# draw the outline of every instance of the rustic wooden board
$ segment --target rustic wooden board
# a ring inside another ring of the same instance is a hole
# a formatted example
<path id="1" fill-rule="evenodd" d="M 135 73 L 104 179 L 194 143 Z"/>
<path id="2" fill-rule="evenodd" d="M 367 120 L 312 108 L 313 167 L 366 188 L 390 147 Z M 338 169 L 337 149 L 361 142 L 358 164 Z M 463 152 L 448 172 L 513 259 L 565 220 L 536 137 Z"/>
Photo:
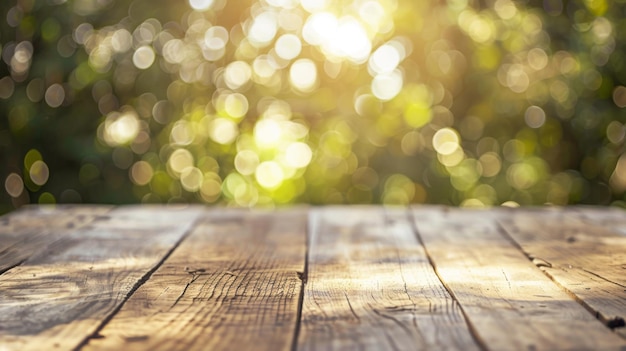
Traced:
<path id="1" fill-rule="evenodd" d="M 558 350 L 589 349 L 618 350 L 626 348 L 626 342 L 606 327 L 531 263 L 529 259 L 502 233 L 489 212 L 439 208 L 415 208 L 413 212 L 417 229 L 438 274 L 459 302 L 476 335 L 487 348 L 495 350 Z"/>
<path id="2" fill-rule="evenodd" d="M 567 212 L 571 213 L 584 222 L 605 227 L 611 229 L 617 234 L 624 236 L 626 236 L 626 210 L 621 208 L 611 207 L 587 206 L 576 206 L 567 208 Z"/>
<path id="3" fill-rule="evenodd" d="M 310 221 L 310 238 L 308 272 L 303 304 L 301 327 L 297 350 L 475 350 L 479 349 L 471 335 L 459 308 L 439 280 L 414 234 L 405 209 L 383 211 L 382 207 L 331 207 L 312 210 Z"/>
<path id="4" fill-rule="evenodd" d="M 188 209 L 184 211 L 176 211 L 170 208 L 123 207 L 114 210 L 85 228 L 73 231 L 47 246 L 45 250 L 29 258 L 22 264 L 4 273 L 0 278 L 0 337 L 2 350 L 73 350 L 95 331 L 119 306 L 144 278 L 170 251 L 180 241 L 199 213 L 199 209 Z M 138 225 L 137 218 L 158 224 L 150 226 Z"/>
<path id="5" fill-rule="evenodd" d="M 621 328 L 625 327 L 626 309 L 626 237 L 618 234 L 609 229 L 610 225 L 599 225 L 587 220 L 593 214 L 576 211 L 543 211 L 517 210 L 502 218 L 500 222 L 503 228 L 520 246 L 525 253 L 539 265 L 542 270 L 561 286 L 572 294 L 604 323 L 611 328 Z"/>
<path id="6" fill-rule="evenodd" d="M 0 274 L 17 265 L 44 249 L 53 242 L 73 231 L 86 225 L 99 218 L 110 210 L 111 206 L 50 206 L 36 207 L 25 207 L 15 212 L 0 217 Z"/>
<path id="7" fill-rule="evenodd" d="M 298 307 L 302 284 L 299 276 L 305 269 L 306 210 L 296 209 L 276 212 L 254 212 L 239 210 L 215 210 L 205 215 L 187 238 L 152 276 L 127 302 L 116 316 L 85 346 L 83 350 L 289 350 L 293 343 L 298 321 Z"/>

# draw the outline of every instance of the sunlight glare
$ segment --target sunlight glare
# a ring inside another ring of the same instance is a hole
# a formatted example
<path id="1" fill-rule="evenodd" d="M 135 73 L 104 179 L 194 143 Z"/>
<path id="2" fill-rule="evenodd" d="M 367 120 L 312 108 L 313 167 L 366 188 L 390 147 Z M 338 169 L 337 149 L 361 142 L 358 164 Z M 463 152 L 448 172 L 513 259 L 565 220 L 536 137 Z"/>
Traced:
<path id="1" fill-rule="evenodd" d="M 128 30 L 124 29 L 118 29 L 112 36 L 111 41 L 111 45 L 114 50 L 118 53 L 122 53 L 126 52 L 131 49 L 132 45 L 132 35 Z"/>
<path id="2" fill-rule="evenodd" d="M 532 105 L 534 106 L 527 107 L 524 117 L 526 123 L 529 127 L 537 129 L 543 126 L 546 120 L 546 116 L 545 112 L 541 107 Z"/>
<path id="3" fill-rule="evenodd" d="M 320 12 L 309 16 L 302 29 L 302 35 L 305 41 L 312 45 L 321 45 L 330 41 L 336 33 L 338 25 L 338 19 L 333 14 L 326 12 Z"/>
<path id="4" fill-rule="evenodd" d="M 297 6 L 297 5 L 299 1 L 297 0 L 266 0 L 269 4 L 275 7 L 283 8 L 287 9 L 291 9 Z"/>
<path id="5" fill-rule="evenodd" d="M 263 12 L 255 17 L 250 26 L 248 30 L 248 38 L 252 44 L 256 47 L 263 47 L 269 44 L 274 38 L 276 34 L 278 29 L 278 25 L 276 16 L 272 13 L 268 12 Z"/>
<path id="6" fill-rule="evenodd" d="M 228 42 L 229 38 L 229 34 L 227 30 L 223 27 L 219 26 L 214 26 L 209 28 L 205 33 L 203 42 L 204 46 L 202 54 L 206 60 L 211 61 L 216 61 L 222 58 L 226 51 L 226 46 Z"/>
<path id="7" fill-rule="evenodd" d="M 242 87 L 246 85 L 249 81 L 252 75 L 252 70 L 248 63 L 241 61 L 236 61 L 229 64 L 226 68 L 224 75 L 225 82 L 228 87 L 234 90 Z"/>
<path id="8" fill-rule="evenodd" d="M 378 74 L 373 80 L 371 84 L 372 93 L 380 100 L 387 101 L 392 99 L 402 90 L 403 82 L 403 77 L 401 72 L 397 69 L 389 73 L 382 74 Z"/>
<path id="9" fill-rule="evenodd" d="M 180 148 L 182 149 L 176 149 L 170 156 L 168 160 L 168 165 L 171 170 L 178 174 L 182 174 L 187 168 L 192 167 L 194 162 L 194 158 L 190 151 L 186 149 Z"/>
<path id="10" fill-rule="evenodd" d="M 278 187 L 283 182 L 284 178 L 284 173 L 282 169 L 279 164 L 273 161 L 267 161 L 260 164 L 257 168 L 255 174 L 256 179 L 259 184 L 263 187 L 267 189 L 274 189 Z"/>
<path id="11" fill-rule="evenodd" d="M 454 129 L 450 128 L 442 128 L 435 133 L 432 140 L 433 146 L 438 153 L 444 155 L 449 155 L 455 152 L 460 146 L 460 139 L 458 133 Z"/>
<path id="12" fill-rule="evenodd" d="M 154 62 L 156 57 L 153 49 L 149 46 L 142 46 L 136 50 L 133 56 L 133 62 L 136 67 L 140 69 L 146 69 L 150 67 Z"/>
<path id="13" fill-rule="evenodd" d="M 257 145 L 262 148 L 271 148 L 277 145 L 280 140 L 282 136 L 282 130 L 278 122 L 274 120 L 270 119 L 265 119 L 258 121 L 254 128 L 254 138 Z"/>
<path id="14" fill-rule="evenodd" d="M 191 7 L 195 10 L 200 11 L 204 11 L 208 9 L 213 5 L 214 1 L 215 0 L 189 0 L 189 3 Z"/>
<path id="15" fill-rule="evenodd" d="M 255 75 L 261 78 L 269 78 L 273 76 L 276 72 L 276 67 L 272 63 L 272 61 L 269 55 L 261 55 L 256 57 L 252 65 L 253 69 Z"/>
<path id="16" fill-rule="evenodd" d="M 195 128 L 189 122 L 184 120 L 180 120 L 175 123 L 170 133 L 170 139 L 173 145 L 187 145 L 191 144 L 194 139 L 195 135 Z"/>
<path id="17" fill-rule="evenodd" d="M 195 167 L 189 167 L 183 171 L 180 178 L 181 184 L 186 191 L 193 192 L 197 192 L 201 188 L 203 181 L 203 175 L 201 170 Z"/>
<path id="18" fill-rule="evenodd" d="M 235 167 L 240 174 L 245 175 L 250 175 L 254 173 L 256 169 L 260 162 L 258 155 L 254 151 L 250 150 L 243 150 L 238 152 L 235 158 L 234 163 Z"/>
<path id="19" fill-rule="evenodd" d="M 330 0 L 301 0 L 300 2 L 302 7 L 307 11 L 310 13 L 321 11 L 327 8 L 328 4 L 329 4 Z"/>
<path id="20" fill-rule="evenodd" d="M 47 164 L 41 160 L 36 160 L 32 165 L 29 171 L 29 176 L 33 183 L 39 186 L 44 185 L 48 180 L 50 172 Z"/>
<path id="21" fill-rule="evenodd" d="M 110 113 L 107 117 L 104 123 L 104 139 L 106 143 L 112 146 L 125 144 L 131 142 L 136 137 L 139 132 L 140 126 L 137 115 L 131 111 L 126 111 L 121 113 L 117 112 Z"/>
<path id="22" fill-rule="evenodd" d="M 337 31 L 333 36 L 331 41 L 325 45 L 323 45 L 323 48 L 329 51 L 332 55 L 336 55 L 340 57 L 345 57 L 355 63 L 359 64 L 366 61 L 371 51 L 371 43 L 366 31 L 363 27 L 357 20 L 350 16 L 347 16 L 340 19 Z"/>
<path id="23" fill-rule="evenodd" d="M 47 104 L 51 107 L 56 108 L 62 105 L 65 98 L 65 91 L 62 85 L 55 83 L 48 88 L 45 93 L 45 100 Z"/>
<path id="24" fill-rule="evenodd" d="M 307 166 L 310 162 L 312 158 L 312 152 L 310 148 L 307 144 L 301 142 L 297 142 L 289 145 L 285 151 L 285 157 L 287 166 L 294 168 L 303 168 Z"/>
<path id="25" fill-rule="evenodd" d="M 243 94 L 237 93 L 232 94 L 228 94 L 225 99 L 224 108 L 225 112 L 230 116 L 234 118 L 241 118 L 245 116 L 248 111 L 249 105 L 247 98 Z"/>
<path id="26" fill-rule="evenodd" d="M 302 47 L 300 40 L 296 35 L 290 34 L 284 34 L 277 40 L 275 46 L 276 54 L 281 58 L 286 60 L 290 60 L 296 58 L 300 54 Z"/>
<path id="27" fill-rule="evenodd" d="M 394 70 L 399 65 L 401 58 L 400 54 L 394 46 L 387 44 L 381 46 L 370 56 L 369 63 L 369 68 L 377 74 L 388 73 Z"/>
<path id="28" fill-rule="evenodd" d="M 358 11 L 361 18 L 367 23 L 371 25 L 374 29 L 378 29 L 383 20 L 385 16 L 385 10 L 383 6 L 377 1 L 370 0 L 365 2 L 361 4 Z"/>
<path id="29" fill-rule="evenodd" d="M 138 161 L 131 167 L 130 172 L 130 177 L 133 182 L 134 183 L 141 186 L 148 184 L 152 178 L 154 173 L 152 167 L 148 162 L 144 161 Z"/>
<path id="30" fill-rule="evenodd" d="M 20 196 L 23 192 L 24 188 L 24 183 L 22 179 L 19 175 L 15 173 L 11 173 L 5 180 L 5 190 L 11 197 L 16 198 Z"/>
<path id="31" fill-rule="evenodd" d="M 315 64 L 312 60 L 308 59 L 300 59 L 295 62 L 292 65 L 289 72 L 290 74 L 290 81 L 293 87 L 302 92 L 311 92 L 315 88 L 317 81 L 317 69 Z"/>
<path id="32" fill-rule="evenodd" d="M 206 31 L 204 37 L 204 43 L 209 49 L 216 50 L 220 50 L 224 48 L 228 42 L 229 38 L 229 34 L 227 30 L 223 27 L 219 26 L 213 26 Z"/>
<path id="33" fill-rule="evenodd" d="M 237 124 L 231 120 L 226 118 L 217 118 L 210 123 L 209 128 L 209 136 L 216 142 L 223 145 L 227 145 L 233 142 L 239 134 L 239 132 Z"/>

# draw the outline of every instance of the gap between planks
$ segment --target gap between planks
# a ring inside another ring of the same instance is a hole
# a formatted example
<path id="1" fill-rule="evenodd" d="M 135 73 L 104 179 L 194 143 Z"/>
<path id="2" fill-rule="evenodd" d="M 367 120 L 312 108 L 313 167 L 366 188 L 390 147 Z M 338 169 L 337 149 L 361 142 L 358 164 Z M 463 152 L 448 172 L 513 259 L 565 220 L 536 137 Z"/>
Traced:
<path id="1" fill-rule="evenodd" d="M 306 328 L 306 324 L 312 322 L 304 320 L 309 317 L 303 313 L 303 306 L 308 302 L 307 295 L 308 284 L 303 284 L 303 282 L 308 282 L 309 274 L 311 269 L 315 269 L 315 264 L 311 268 L 309 263 L 313 258 L 309 256 L 315 256 L 315 252 L 311 252 L 310 247 L 317 244 L 308 242 L 304 245 L 305 249 L 304 253 L 300 252 L 304 258 L 304 262 L 302 268 L 295 271 L 301 271 L 304 273 L 295 279 L 300 279 L 299 293 L 296 305 L 297 309 L 295 324 L 295 329 L 287 342 L 286 340 L 282 344 L 285 348 L 294 350 L 300 348 L 305 349 L 307 335 L 310 331 L 303 333 L 302 330 Z M 470 338 L 470 342 L 475 339 L 479 341 L 479 346 L 485 349 L 499 349 L 492 345 L 497 345 L 497 339 L 491 333 L 485 332 L 485 328 L 475 327 L 478 324 L 482 323 L 481 318 L 471 311 L 475 302 L 464 296 L 463 286 L 456 282 L 450 282 L 450 279 L 446 279 L 446 276 L 437 271 L 437 279 L 444 284 L 445 289 L 452 297 L 453 301 L 461 302 L 461 309 L 462 313 L 465 317 L 466 323 L 473 335 L 474 339 Z M 185 233 L 179 240 L 166 254 L 166 256 L 161 258 L 159 262 L 140 279 L 135 284 L 131 290 L 127 292 L 122 301 L 108 316 L 105 320 L 101 322 L 92 336 L 102 336 L 98 333 L 106 329 L 123 311 L 128 302 L 136 296 L 141 289 L 145 288 L 146 284 L 154 278 L 154 274 L 164 267 L 165 262 L 171 259 L 173 254 L 181 248 L 179 247 L 189 240 L 189 233 Z M 445 256 L 441 256 L 441 252 L 437 253 L 437 244 L 434 250 L 428 250 L 433 248 L 433 241 L 436 245 L 438 238 L 426 235 L 426 241 L 422 236 L 419 228 L 421 227 L 415 209 L 409 209 L 411 217 L 410 224 L 405 223 L 404 226 L 414 226 L 413 229 L 408 229 L 414 235 L 414 239 L 420 241 L 416 244 L 426 250 L 427 260 L 432 267 L 445 269 L 447 264 Z M 333 225 L 341 232 L 342 225 L 347 226 L 351 220 L 347 210 L 339 208 L 335 208 L 334 211 L 339 211 L 339 215 L 335 214 L 330 215 L 326 214 L 318 215 L 322 217 L 310 216 L 307 226 L 309 233 L 304 236 L 306 241 L 316 234 L 320 230 L 317 222 L 329 221 L 324 216 L 330 217 Z M 467 230 L 463 226 L 464 224 L 480 222 L 477 212 L 464 212 L 466 215 L 460 223 L 453 221 L 449 222 L 456 230 Z M 343 297 L 346 301 L 347 307 L 353 315 L 366 314 L 364 307 L 357 304 L 352 305 L 348 291 L 343 293 Z M 442 208 L 420 207 L 421 210 L 432 215 L 428 220 L 438 220 L 440 214 L 449 211 Z M 95 339 L 86 339 L 74 349 L 83 349 L 90 346 L 91 341 L 94 347 L 104 339 Z M 371 232 L 377 225 L 369 227 L 366 225 L 361 227 L 366 233 L 366 236 L 370 236 L 377 237 Z M 175 302 L 174 305 L 184 302 L 185 296 L 192 290 L 184 291 Z M 502 284 L 509 284 L 509 289 L 511 283 L 505 272 L 500 280 Z M 603 344 L 608 347 L 616 345 L 622 345 L 609 337 L 609 342 Z M 512 239 L 511 243 L 518 243 L 515 239 L 506 237 L 506 233 L 499 232 L 501 239 L 507 240 Z M 494 222 L 486 227 L 478 227 L 486 230 L 488 236 L 493 235 L 491 226 Z M 129 339 L 130 343 L 135 343 L 144 341 L 141 336 Z M 333 211 L 333 207 L 322 210 L 315 209 L 310 211 L 310 213 L 319 213 L 322 211 Z M 378 219 L 372 220 L 375 216 L 371 217 L 365 216 L 367 219 L 364 223 L 377 223 Z M 322 248 L 334 249 L 332 245 L 321 245 Z M 387 228 L 388 223 L 383 221 L 386 224 L 382 225 L 378 224 L 378 228 Z M 397 230 L 397 224 L 391 226 L 392 230 Z M 341 223 L 335 223 L 337 221 L 332 217 L 337 217 Z M 314 323 L 324 323 L 324 321 L 318 320 Z M 367 319 L 360 318 L 360 323 Z M 591 332 L 598 332 L 593 327 Z M 471 235 L 477 235 L 481 238 L 481 235 L 475 233 Z M 378 213 L 377 211 L 367 212 L 368 213 Z M 532 344 L 531 346 L 537 347 L 539 345 Z M 446 228 L 442 227 L 438 229 L 446 230 Z M 576 346 L 586 345 L 584 344 L 576 344 Z M 405 231 L 406 227 L 400 230 Z M 196 283 L 197 279 L 191 282 Z M 396 218 L 394 214 L 391 218 Z M 329 224 L 324 224 L 327 228 Z M 198 275 L 198 279 L 203 278 Z M 452 210 L 453 213 L 458 210 Z M 525 262 L 528 263 L 527 257 Z M 394 213 L 392 211 L 386 213 Z M 376 310 L 372 313 L 376 314 Z M 461 249 L 466 249 L 462 246 Z M 491 219 L 488 221 L 495 221 Z M 368 229 L 370 233 L 367 233 Z"/>
<path id="2" fill-rule="evenodd" d="M 549 350 L 588 349 L 625 349 L 626 343 L 607 328 L 529 261 L 522 251 L 500 232 L 492 215 L 487 211 L 475 211 L 447 208 L 425 207 L 413 208 L 414 219 L 419 233 L 441 280 L 445 283 L 462 308 L 477 336 L 491 349 L 545 349 Z M 517 330 L 512 335 L 508 330 Z"/>
<path id="3" fill-rule="evenodd" d="M 0 333 L 1 347 L 5 350 L 38 350 L 56 348 L 62 350 L 74 349 L 96 330 L 115 310 L 128 293 L 180 238 L 198 213 L 197 209 L 190 208 L 182 212 L 170 208 L 144 206 L 138 207 L 126 206 L 112 211 L 107 215 L 85 227 L 73 230 L 43 248 L 34 248 L 35 254 L 19 265 L 0 276 Z M 30 216 L 19 212 L 10 216 Z"/>
<path id="4" fill-rule="evenodd" d="M 308 277 L 304 294 L 298 350 L 410 350 L 415 349 L 476 350 L 480 349 L 469 332 L 458 305 L 449 295 L 434 272 L 412 230 L 405 209 L 387 209 L 370 207 L 332 207 L 318 208 L 311 212 L 309 218 L 309 243 Z"/>
<path id="5" fill-rule="evenodd" d="M 307 317 L 302 315 L 302 313 L 306 300 L 306 284 L 301 284 L 301 289 L 298 301 L 298 306 L 296 326 L 291 346 L 292 351 L 304 345 L 300 341 L 303 320 Z M 477 328 L 470 322 L 471 318 L 463 308 L 462 310 L 465 317 L 468 322 L 469 330 L 481 348 L 486 349 L 487 347 Z M 430 263 L 433 267 L 437 267 L 437 263 L 429 253 L 428 255 L 427 245 L 419 233 L 418 229 L 414 228 L 416 237 L 423 248 L 427 250 L 427 257 Z M 310 243 L 306 244 L 304 275 L 301 277 L 303 282 L 305 282 L 309 271 L 309 266 L 310 259 L 309 255 Z M 562 285 L 559 281 L 555 281 L 553 275 L 547 275 L 559 286 L 565 289 L 567 292 L 572 294 L 578 302 L 589 308 L 584 299 L 579 298 L 577 294 L 573 293 Z M 450 287 L 439 273 L 438 278 L 443 284 L 446 290 L 453 297 L 455 301 L 460 302 L 454 293 L 454 289 Z M 309 219 L 309 224 L 307 227 L 310 233 L 306 236 L 307 240 L 312 236 L 317 229 L 315 228 L 311 229 L 315 220 Z M 524 250 L 515 239 L 509 236 L 509 233 L 505 231 L 502 235 L 509 240 L 520 249 Z M 350 303 L 349 296 L 344 294 L 351 313 L 355 314 L 354 308 Z M 508 284 L 511 283 L 504 273 L 504 277 Z M 590 309 L 591 312 L 597 312 L 596 310 Z M 444 208 L 440 210 L 445 212 Z"/>
<path id="6" fill-rule="evenodd" d="M 599 211 L 595 208 L 560 208 L 547 211 L 541 211 L 525 209 L 495 214 L 504 235 L 508 236 L 544 273 L 607 326 L 626 339 L 625 321 L 626 315 L 626 280 L 623 273 L 626 268 L 626 236 L 618 234 L 619 230 L 623 230 L 626 219 L 625 212 L 613 210 L 607 211 Z"/>
<path id="7" fill-rule="evenodd" d="M 150 280 L 137 289 L 120 310 L 100 331 L 100 338 L 92 339 L 80 350 L 184 350 L 225 349 L 288 350 L 293 346 L 302 282 L 300 276 L 304 269 L 306 212 L 299 210 L 268 212 L 232 210 L 206 213 L 190 234 L 153 274 Z"/>
<path id="8" fill-rule="evenodd" d="M 197 220 L 195 218 L 192 225 L 187 229 L 176 243 L 167 251 L 162 259 L 158 262 L 139 280 L 135 284 L 128 292 L 126 295 L 109 315 L 105 317 L 101 324 L 94 330 L 92 334 L 88 336 L 78 345 L 74 349 L 74 351 L 78 351 L 88 344 L 90 339 L 97 339 L 101 337 L 100 332 L 115 316 L 121 309 L 131 296 L 144 284 L 150 279 L 153 274 L 171 255 L 190 234 Z"/>

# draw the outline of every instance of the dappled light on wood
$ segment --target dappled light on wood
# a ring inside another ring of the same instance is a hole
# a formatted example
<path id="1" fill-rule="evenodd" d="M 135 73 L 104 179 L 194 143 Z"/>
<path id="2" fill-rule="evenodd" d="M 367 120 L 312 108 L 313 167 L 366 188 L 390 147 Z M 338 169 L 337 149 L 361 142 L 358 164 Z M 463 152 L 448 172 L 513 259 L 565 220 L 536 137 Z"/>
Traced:
<path id="1" fill-rule="evenodd" d="M 50 345 L 59 350 L 343 350 L 347 349 L 502 350 L 623 350 L 626 346 L 625 239 L 622 232 L 626 219 L 624 211 L 610 208 L 560 207 L 472 210 L 438 206 L 346 206 L 296 207 L 271 211 L 185 205 L 147 205 L 125 206 L 66 205 L 45 207 L 30 206 L 0 217 L 0 349 L 11 350 L 41 350 Z"/>
<path id="2" fill-rule="evenodd" d="M 626 41 L 622 1 L 548 2 L 479 1 L 327 0 L 192 0 L 176 3 L 141 0 L 20 1 L 1 5 L 0 112 L 7 117 L 0 121 L 0 212 L 31 203 L 106 202 L 181 203 L 196 202 L 268 207 L 296 203 L 383 203 L 387 204 L 436 203 L 474 207 L 513 205 L 586 203 L 624 205 L 626 159 L 624 155 L 626 91 L 622 53 Z"/>

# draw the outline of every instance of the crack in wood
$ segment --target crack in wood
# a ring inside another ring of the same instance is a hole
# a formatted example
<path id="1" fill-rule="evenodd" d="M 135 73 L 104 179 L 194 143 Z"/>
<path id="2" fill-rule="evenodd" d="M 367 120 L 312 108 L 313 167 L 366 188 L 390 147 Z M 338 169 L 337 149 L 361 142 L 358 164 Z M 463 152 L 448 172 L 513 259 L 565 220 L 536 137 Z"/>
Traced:
<path id="1" fill-rule="evenodd" d="M 9 266 L 2 270 L 0 270 L 0 275 L 1 275 L 11 270 L 12 269 L 17 267 L 23 264 L 26 260 L 27 259 L 23 259 L 21 260 L 10 266 Z"/>
<path id="2" fill-rule="evenodd" d="M 130 298 L 141 286 L 147 282 L 158 269 L 171 255 L 190 234 L 198 221 L 197 217 L 193 222 L 195 224 L 190 225 L 181 236 L 178 241 L 174 244 L 152 268 L 137 281 L 118 305 L 105 317 L 97 328 L 73 349 L 73 351 L 80 351 L 84 346 L 88 344 L 91 339 L 100 339 L 105 336 L 100 333 L 105 327 L 123 307 Z M 106 219 L 110 219 L 110 216 L 99 216 L 96 218 Z"/>
<path id="3" fill-rule="evenodd" d="M 116 302 L 70 345 L 70 349 L 84 337 L 76 349 L 97 349 L 102 345 L 125 344 L 130 349 L 139 349 L 144 345 L 156 345 L 158 349 L 174 349 L 174 339 L 187 338 L 180 348 L 193 344 L 205 347 L 216 339 L 227 336 L 229 342 L 251 342 L 261 347 L 264 338 L 273 333 L 267 326 L 286 328 L 279 336 L 283 349 L 323 349 L 324 345 L 346 345 L 364 349 L 376 343 L 392 350 L 423 344 L 425 349 L 436 349 L 444 342 L 450 342 L 450 320 L 457 321 L 465 336 L 462 343 L 448 344 L 461 349 L 468 346 L 485 350 L 500 338 L 519 341 L 519 336 L 489 335 L 491 329 L 507 335 L 498 326 L 511 320 L 485 317 L 486 311 L 511 317 L 517 310 L 523 318 L 511 318 L 535 341 L 516 343 L 528 349 L 542 349 L 543 342 L 566 341 L 563 335 L 571 335 L 574 340 L 591 325 L 608 334 L 618 334 L 625 338 L 626 324 L 622 316 L 608 318 L 585 302 L 587 292 L 614 293 L 626 288 L 619 277 L 624 264 L 613 265 L 620 271 L 603 271 L 608 265 L 585 265 L 584 261 L 561 260 L 527 243 L 533 232 L 521 238 L 517 232 L 506 232 L 492 215 L 461 222 L 454 218 L 461 211 L 442 208 L 432 222 L 418 211 L 391 212 L 383 220 L 353 216 L 360 223 L 350 228 L 341 214 L 318 221 L 326 225 L 320 232 L 309 281 L 309 231 L 306 235 L 306 245 L 298 244 L 298 258 L 304 256 L 303 266 L 292 262 L 294 251 L 284 253 L 290 263 L 284 266 L 276 257 L 275 249 L 285 243 L 262 235 L 276 229 L 266 222 L 258 234 L 256 228 L 238 231 L 267 243 L 269 247 L 253 254 L 239 241 L 231 240 L 232 231 L 228 227 L 219 233 L 227 250 L 214 255 L 198 249 L 190 234 L 197 223 L 184 232 L 180 231 L 150 263 L 129 279 L 123 278 Z M 570 296 L 543 294 L 540 289 L 528 289 L 530 279 L 516 270 L 515 264 L 546 281 L 541 286 L 567 292 Z M 580 308 L 569 296 L 588 310 L 580 313 L 587 324 L 568 323 L 565 319 L 543 318 L 552 312 L 565 314 Z M 333 252 L 337 261 L 352 260 L 347 269 L 339 272 L 327 252 L 347 243 L 352 246 L 349 250 Z M 89 287 L 83 271 L 98 271 L 78 254 L 69 257 L 85 264 L 77 279 L 79 288 Z M 170 255 L 188 258 L 183 252 L 200 254 L 167 269 L 168 275 L 156 271 L 168 266 Z M 505 264 L 514 255 L 515 265 L 501 266 L 497 255 L 492 258 L 487 250 L 497 251 L 506 248 Z M 569 245 L 562 237 L 549 243 L 572 250 L 592 239 L 585 237 L 576 245 Z M 212 241 L 203 241 L 206 249 L 214 246 L 217 234 L 209 231 L 197 231 Z M 149 294 L 146 282 L 159 279 L 169 286 L 157 285 Z M 571 331 L 558 334 L 545 332 L 557 324 Z M 571 284 L 561 279 L 566 272 L 579 278 Z M 176 307 L 175 313 L 166 313 L 165 321 L 152 317 Z M 137 320 L 154 322 L 159 328 L 140 324 Z M 530 251 L 551 261 L 530 255 L 513 238 Z M 616 333 L 611 332 L 590 316 L 595 316 Z M 64 278 L 58 274 L 47 276 L 56 282 Z M 478 263 L 462 265 L 457 262 L 465 259 Z M 212 260 L 218 257 L 226 262 L 214 265 Z M 540 322 L 560 320 L 547 327 Z M 333 275 L 323 267 L 324 263 L 333 268 Z M 485 266 L 489 269 L 479 272 L 473 268 Z M 499 238 L 495 230 L 494 221 L 503 237 Z M 562 301 L 569 307 L 557 310 Z M 472 246 L 477 240 L 482 245 L 478 249 Z M 335 233 L 342 240 L 329 239 Z M 84 306 L 92 308 L 99 300 Z M 426 271 L 427 277 L 414 273 Z M 229 327 L 229 334 L 220 334 Z M 538 272 L 538 267 L 550 280 Z M 21 265 L 23 260 L 8 269 Z M 139 310 L 141 316 L 131 314 Z"/>
<path id="4" fill-rule="evenodd" d="M 346 292 L 344 290 L 344 295 L 350 310 L 353 316 L 359 321 L 360 321 L 360 319 L 358 315 L 356 313 L 354 309 Z"/>
<path id="5" fill-rule="evenodd" d="M 169 309 L 170 310 L 176 306 L 180 301 L 187 291 L 190 285 L 194 283 L 198 278 L 200 276 L 199 274 L 195 274 L 196 271 L 192 272 L 187 272 L 193 275 L 190 281 L 186 283 L 186 284 L 182 291 L 172 304 Z M 204 272 L 204 269 L 200 271 Z"/>
<path id="6" fill-rule="evenodd" d="M 307 284 L 308 270 L 309 253 L 310 237 L 310 230 L 309 226 L 310 222 L 310 218 L 307 214 L 307 223 L 305 226 L 304 234 L 305 236 L 304 266 L 302 272 L 297 271 L 296 274 L 300 282 L 300 286 L 297 306 L 296 315 L 296 323 L 293 337 L 290 349 L 292 351 L 297 351 L 300 334 L 300 331 L 302 327 L 302 317 L 304 301 L 305 289 Z"/>
<path id="7" fill-rule="evenodd" d="M 505 280 L 506 280 L 509 287 L 509 289 L 511 289 L 512 291 L 512 287 L 511 282 L 505 272 L 503 268 L 502 271 L 501 269 L 503 276 L 504 274 Z"/>
<path id="8" fill-rule="evenodd" d="M 496 220 L 501 233 L 512 242 L 547 276 L 558 286 L 596 318 L 609 328 L 613 330 L 625 327 L 626 323 L 622 316 L 607 316 L 602 311 L 586 300 L 584 296 L 580 296 L 574 291 L 563 284 L 554 274 L 558 272 L 551 272 L 543 268 L 557 268 L 564 272 L 571 272 L 568 270 L 579 270 L 609 283 L 613 284 L 626 289 L 626 285 L 616 282 L 590 270 L 582 267 L 575 267 L 570 264 L 560 264 L 555 267 L 548 261 L 530 254 L 523 246 L 523 240 L 519 243 L 514 237 L 514 233 L 523 232 L 523 229 L 513 223 L 513 219 L 505 223 L 510 227 L 508 231 L 500 220 Z M 570 244 L 578 242 L 576 235 L 581 229 L 570 229 L 561 233 L 562 237 L 565 237 L 565 241 Z M 577 284 L 570 282 L 567 286 L 584 286 L 581 282 Z M 592 288 L 585 287 L 586 291 Z M 569 233 L 574 231 L 574 235 Z"/>
<path id="9" fill-rule="evenodd" d="M 439 281 L 446 291 L 452 300 L 453 309 L 455 305 L 460 311 L 468 328 L 470 334 L 479 348 L 483 351 L 489 350 L 484 340 L 479 335 L 476 329 L 469 319 L 467 313 L 459 302 L 457 297 L 448 285 L 442 278 L 433 259 L 424 242 L 424 240 L 416 225 L 416 219 L 412 212 L 410 206 L 406 211 L 406 215 L 407 219 L 410 223 L 414 235 L 424 251 L 429 263 L 432 267 Z M 446 214 L 449 212 L 448 207 L 443 207 L 442 212 Z"/>
<path id="10" fill-rule="evenodd" d="M 408 336 L 410 336 L 413 334 L 411 330 L 401 321 L 391 315 L 384 313 L 378 309 L 372 307 L 372 311 L 377 315 L 381 317 L 392 321 L 396 324 L 403 330 L 405 331 Z M 416 312 L 413 310 L 403 310 L 412 313 Z M 397 309 L 395 312 L 399 312 Z"/>
<path id="11" fill-rule="evenodd" d="M 597 277 L 603 280 L 621 287 L 626 289 L 626 285 L 616 282 L 605 277 L 592 271 L 582 268 L 581 269 L 581 270 L 587 273 Z"/>

